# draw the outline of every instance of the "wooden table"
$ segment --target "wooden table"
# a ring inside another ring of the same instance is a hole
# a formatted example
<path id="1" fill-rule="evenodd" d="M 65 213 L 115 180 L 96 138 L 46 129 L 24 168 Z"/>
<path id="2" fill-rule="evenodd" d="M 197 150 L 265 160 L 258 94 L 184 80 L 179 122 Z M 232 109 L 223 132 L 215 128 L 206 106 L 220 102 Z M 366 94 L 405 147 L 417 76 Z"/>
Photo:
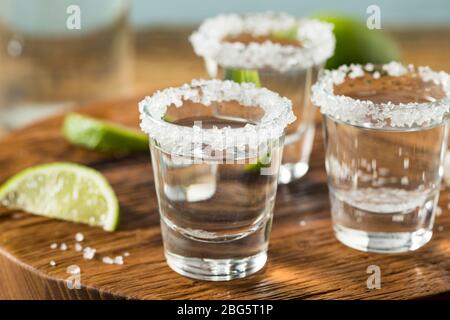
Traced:
<path id="1" fill-rule="evenodd" d="M 10 212 L 0 218 L 0 298 L 73 298 L 212 299 L 376 299 L 450 298 L 450 210 L 446 207 L 450 201 L 450 192 L 445 190 L 441 193 L 440 204 L 443 213 L 437 218 L 435 232 L 432 241 L 418 252 L 392 255 L 368 254 L 349 249 L 335 240 L 331 227 L 328 197 L 323 161 L 321 130 L 317 130 L 310 171 L 303 179 L 288 186 L 281 186 L 278 191 L 268 264 L 263 270 L 248 278 L 229 282 L 213 283 L 192 280 L 178 275 L 167 267 L 163 255 L 154 185 L 149 155 L 120 158 L 113 158 L 71 146 L 60 135 L 61 117 L 56 117 L 15 132 L 0 141 L 0 182 L 20 170 L 34 164 L 56 161 L 74 161 L 88 165 L 103 172 L 111 183 L 119 197 L 123 219 L 120 229 L 117 233 L 106 233 L 99 229 L 30 215 L 20 212 Z M 140 96 L 151 93 L 155 89 L 188 81 L 194 77 L 206 77 L 201 60 L 195 57 L 186 39 L 189 30 L 182 30 L 142 33 L 138 38 L 137 72 L 134 91 Z M 449 71 L 450 31 L 393 33 L 400 40 L 406 62 L 422 64 Z M 96 104 L 83 108 L 84 113 L 138 127 L 137 97 L 125 100 Z M 97 257 L 91 261 L 83 260 L 80 253 L 74 250 L 74 235 L 81 231 L 85 236 L 84 244 L 97 249 Z M 63 280 L 68 279 L 67 266 L 76 264 L 81 268 L 81 290 L 69 290 Z M 368 265 L 378 265 L 381 270 L 381 290 L 367 290 L 366 281 L 369 276 L 366 272 Z M 131 252 L 124 265 L 106 265 L 101 262 L 101 257 L 120 255 L 126 251 Z M 55 242 L 69 244 L 68 251 L 51 250 L 49 245 Z M 52 259 L 57 263 L 53 268 L 49 263 Z"/>

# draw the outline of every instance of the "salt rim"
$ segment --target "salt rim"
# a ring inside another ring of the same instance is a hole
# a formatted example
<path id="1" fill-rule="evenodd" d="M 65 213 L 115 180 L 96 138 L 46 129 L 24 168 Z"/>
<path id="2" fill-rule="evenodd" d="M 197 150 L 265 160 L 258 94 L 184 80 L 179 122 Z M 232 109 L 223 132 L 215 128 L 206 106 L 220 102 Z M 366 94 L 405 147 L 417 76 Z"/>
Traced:
<path id="1" fill-rule="evenodd" d="M 203 22 L 197 31 L 192 34 L 189 38 L 197 55 L 204 57 L 206 61 L 213 61 L 224 67 L 255 69 L 267 67 L 283 72 L 293 69 L 303 69 L 322 63 L 334 54 L 335 41 L 332 24 L 315 20 L 297 18 L 284 13 L 263 12 L 242 16 L 235 14 L 226 14 L 207 19 Z M 302 48 L 290 45 L 283 45 L 271 42 L 245 44 L 240 42 L 231 43 L 222 41 L 226 36 L 236 36 L 242 33 L 247 33 L 257 36 L 269 35 L 273 32 L 297 28 L 297 38 L 302 44 Z"/>
<path id="2" fill-rule="evenodd" d="M 381 69 L 375 69 L 374 64 L 342 66 L 335 70 L 326 70 L 312 88 L 312 102 L 320 108 L 321 112 L 333 118 L 353 125 L 371 128 L 408 128 L 437 125 L 450 117 L 450 75 L 442 71 L 436 72 L 426 66 L 417 68 L 412 65 L 405 66 L 398 62 L 391 62 L 381 66 Z M 410 73 L 417 73 L 424 82 L 431 81 L 435 84 L 441 86 L 446 95 L 445 98 L 431 102 L 421 103 L 416 102 L 395 104 L 391 102 L 385 103 L 377 103 L 367 100 L 354 99 L 347 96 L 334 94 L 334 86 L 343 83 L 347 77 L 352 78 L 362 77 L 367 72 L 373 72 L 374 78 L 378 79 L 383 71 L 387 75 L 396 77 Z"/>
<path id="3" fill-rule="evenodd" d="M 156 92 L 153 96 L 147 97 L 139 103 L 141 129 L 160 144 L 163 149 L 178 154 L 191 154 L 202 156 L 202 150 L 193 150 L 192 143 L 201 142 L 201 145 L 207 145 L 213 150 L 241 150 L 258 148 L 260 144 L 266 143 L 283 135 L 285 127 L 296 119 L 292 111 L 292 104 L 290 100 L 264 88 L 258 88 L 252 83 L 238 83 L 227 80 L 192 80 L 191 84 L 185 84 L 177 88 L 170 88 Z M 195 125 L 191 127 L 181 126 L 162 120 L 170 104 L 180 108 L 186 100 L 209 106 L 214 102 L 236 101 L 246 107 L 260 107 L 265 112 L 258 124 L 247 124 L 243 127 L 237 128 L 228 127 L 204 129 Z"/>

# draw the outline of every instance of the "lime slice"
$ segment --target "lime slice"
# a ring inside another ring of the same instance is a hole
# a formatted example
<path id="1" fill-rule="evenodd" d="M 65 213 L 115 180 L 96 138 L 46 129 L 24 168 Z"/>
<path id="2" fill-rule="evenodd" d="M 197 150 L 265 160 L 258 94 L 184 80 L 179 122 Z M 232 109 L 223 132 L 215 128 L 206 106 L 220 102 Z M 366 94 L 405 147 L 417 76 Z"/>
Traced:
<path id="1" fill-rule="evenodd" d="M 225 70 L 225 80 L 232 80 L 239 83 L 245 82 L 249 82 L 254 83 L 257 87 L 261 87 L 258 71 L 257 70 L 241 69 L 233 69 L 229 68 Z M 270 167 L 270 161 L 265 161 L 267 157 L 264 157 L 264 159 L 258 159 L 257 163 L 247 164 L 244 167 L 244 171 L 250 173 L 255 173 L 259 172 L 262 167 Z M 269 164 L 264 164 L 267 162 Z"/>
<path id="2" fill-rule="evenodd" d="M 119 220 L 119 210 L 118 201 L 113 190 L 103 175 L 95 170 L 87 167 L 71 163 L 52 163 L 28 168 L 16 174 L 0 187 L 0 203 L 6 207 L 21 210 L 38 215 L 97 226 L 102 226 L 105 231 L 113 231 L 117 228 Z"/>
<path id="3" fill-rule="evenodd" d="M 167 122 L 172 123 L 175 121 L 175 118 L 167 114 L 163 116 L 162 119 L 163 120 Z"/>
<path id="4" fill-rule="evenodd" d="M 327 69 L 334 69 L 343 64 L 362 63 L 386 63 L 393 60 L 398 61 L 400 58 L 400 51 L 396 42 L 383 29 L 377 30 L 372 30 L 368 29 L 365 21 L 358 19 L 337 14 L 329 13 L 315 14 L 315 18 L 334 24 L 333 32 L 336 38 L 336 46 L 334 54 L 326 63 Z"/>
<path id="5" fill-rule="evenodd" d="M 257 70 L 245 69 L 240 69 L 228 68 L 224 70 L 226 71 L 224 76 L 226 80 L 232 80 L 238 83 L 248 82 L 253 83 L 254 83 L 256 87 L 261 87 L 261 84 L 258 72 Z"/>
<path id="6" fill-rule="evenodd" d="M 79 114 L 73 113 L 67 115 L 64 120 L 63 127 L 63 133 L 67 140 L 76 145 L 84 147 L 93 150 L 107 151 L 115 153 L 132 153 L 148 151 L 149 145 L 148 136 L 136 130 L 108 122 L 102 121 Z"/>
<path id="7" fill-rule="evenodd" d="M 263 156 L 258 159 L 256 163 L 246 164 L 244 167 L 244 171 L 250 173 L 259 173 L 262 167 L 263 168 L 269 168 L 271 165 L 271 156 L 272 155 L 268 154 L 264 156 Z"/>

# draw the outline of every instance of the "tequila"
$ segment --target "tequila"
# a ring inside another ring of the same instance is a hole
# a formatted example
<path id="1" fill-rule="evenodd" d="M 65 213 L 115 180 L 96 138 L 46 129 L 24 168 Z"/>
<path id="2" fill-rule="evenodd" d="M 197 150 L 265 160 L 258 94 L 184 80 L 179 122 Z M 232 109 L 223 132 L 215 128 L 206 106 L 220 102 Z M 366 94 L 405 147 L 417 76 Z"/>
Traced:
<path id="1" fill-rule="evenodd" d="M 284 127 L 294 119 L 289 103 L 274 93 L 250 85 L 251 91 L 233 82 L 212 81 L 191 85 L 190 90 L 196 90 L 186 93 L 179 89 L 185 100 L 179 107 L 169 106 L 164 112 L 163 121 L 147 113 L 151 106 L 159 101 L 151 98 L 141 104 L 141 111 L 150 121 L 141 125 L 151 136 L 151 152 L 166 259 L 170 267 L 181 274 L 198 279 L 218 281 L 244 277 L 261 269 L 265 265 L 277 185 L 277 176 L 282 154 Z M 244 106 L 253 99 L 256 105 L 263 103 L 264 96 L 269 97 L 268 104 L 275 103 L 273 114 L 282 113 L 269 121 L 267 117 L 270 112 L 259 107 Z M 169 96 L 164 102 L 176 101 L 176 97 Z M 160 126 L 157 130 L 151 126 L 157 120 Z M 215 91 L 219 86 L 221 91 L 220 95 Z M 264 127 L 270 131 L 258 132 Z M 163 136 L 161 130 L 167 132 Z"/>
<path id="2" fill-rule="evenodd" d="M 326 163 L 333 221 L 337 238 L 348 246 L 365 251 L 386 252 L 399 252 L 417 249 L 430 240 L 441 184 L 443 157 L 447 143 L 447 114 L 450 107 L 446 91 L 439 77 L 432 82 L 429 77 L 436 74 L 426 69 L 405 68 L 395 63 L 382 67 L 367 66 L 366 70 L 356 67 L 348 69 L 340 68 L 341 82 L 336 77 L 331 94 L 341 100 L 332 106 L 321 100 L 320 88 L 332 75 L 327 75 L 317 87 L 315 98 L 324 113 L 323 121 L 326 147 Z M 349 108 L 353 115 L 347 114 L 345 108 Z"/>

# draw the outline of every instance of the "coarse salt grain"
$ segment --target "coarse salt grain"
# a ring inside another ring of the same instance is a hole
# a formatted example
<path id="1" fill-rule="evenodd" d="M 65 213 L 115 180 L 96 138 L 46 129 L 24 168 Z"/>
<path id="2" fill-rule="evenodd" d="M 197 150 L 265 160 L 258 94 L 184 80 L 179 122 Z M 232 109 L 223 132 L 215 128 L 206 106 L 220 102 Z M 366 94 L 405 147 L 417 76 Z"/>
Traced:
<path id="1" fill-rule="evenodd" d="M 112 258 L 108 257 L 103 257 L 102 262 L 106 264 L 113 264 L 114 262 L 114 260 Z"/>
<path id="2" fill-rule="evenodd" d="M 409 71 L 408 70 L 406 67 L 399 63 L 394 61 L 391 62 L 382 66 L 383 71 L 386 71 L 389 75 L 394 76 L 400 76 L 405 74 Z"/>
<path id="3" fill-rule="evenodd" d="M 75 240 L 78 242 L 82 242 L 84 239 L 84 235 L 81 233 L 77 233 L 75 236 Z"/>
<path id="4" fill-rule="evenodd" d="M 53 250 L 58 248 L 58 244 L 56 243 L 52 243 L 50 246 L 51 250 L 52 248 Z"/>
<path id="5" fill-rule="evenodd" d="M 123 265 L 124 261 L 123 262 L 123 257 L 121 256 L 116 256 L 114 259 L 114 263 L 119 265 Z"/>
<path id="6" fill-rule="evenodd" d="M 85 247 L 83 251 L 83 258 L 87 260 L 92 260 L 94 257 L 96 253 L 96 249 L 94 249 L 90 247 Z"/>
<path id="7" fill-rule="evenodd" d="M 123 256 L 127 257 L 131 254 L 129 252 L 125 252 L 124 251 Z"/>
<path id="8" fill-rule="evenodd" d="M 300 221 L 300 226 L 305 226 L 306 224 L 307 223 L 303 220 Z"/>
<path id="9" fill-rule="evenodd" d="M 56 266 L 56 262 L 53 260 L 51 260 L 50 263 L 51 266 Z"/>
<path id="10" fill-rule="evenodd" d="M 83 250 L 83 246 L 81 244 L 77 243 L 76 243 L 74 247 L 75 249 L 75 251 L 79 252 Z"/>
<path id="11" fill-rule="evenodd" d="M 353 69 L 349 72 L 348 76 L 349 78 L 353 79 L 364 76 L 364 71 L 361 65 L 355 65 Z"/>
<path id="12" fill-rule="evenodd" d="M 65 251 L 69 248 L 68 247 L 65 243 L 62 243 L 60 246 L 60 250 Z"/>
<path id="13" fill-rule="evenodd" d="M 367 63 L 364 67 L 365 70 L 369 72 L 372 72 L 374 69 L 374 64 L 370 63 Z"/>

